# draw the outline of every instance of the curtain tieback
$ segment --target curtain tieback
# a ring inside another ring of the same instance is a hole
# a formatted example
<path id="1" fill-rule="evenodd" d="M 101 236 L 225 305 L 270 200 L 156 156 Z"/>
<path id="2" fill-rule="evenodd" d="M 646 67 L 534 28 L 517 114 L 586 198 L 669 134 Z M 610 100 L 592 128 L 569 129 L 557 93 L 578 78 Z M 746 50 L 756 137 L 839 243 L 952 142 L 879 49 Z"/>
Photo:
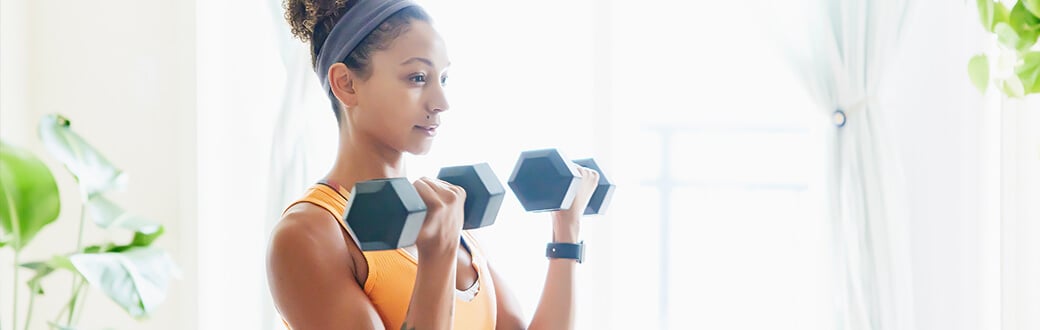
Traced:
<path id="1" fill-rule="evenodd" d="M 875 98 L 872 94 L 862 98 L 848 106 L 839 106 L 832 114 L 832 121 L 836 127 L 842 128 L 847 122 L 847 113 L 850 113 L 864 110 L 870 103 L 875 103 Z"/>

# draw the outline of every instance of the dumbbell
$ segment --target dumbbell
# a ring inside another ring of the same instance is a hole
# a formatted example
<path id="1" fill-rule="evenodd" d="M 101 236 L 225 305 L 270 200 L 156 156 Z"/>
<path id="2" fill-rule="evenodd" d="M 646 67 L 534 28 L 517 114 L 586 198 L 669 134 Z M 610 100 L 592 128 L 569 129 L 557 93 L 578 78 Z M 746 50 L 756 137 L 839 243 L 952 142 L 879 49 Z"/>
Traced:
<path id="1" fill-rule="evenodd" d="M 463 229 L 467 230 L 485 227 L 493 224 L 504 199 L 505 190 L 487 162 L 474 165 L 457 166 L 442 168 L 437 175 L 439 179 L 463 188 L 466 192 L 466 198 L 464 206 L 464 222 Z"/>
<path id="2" fill-rule="evenodd" d="M 344 220 L 356 243 L 363 251 L 390 250 L 414 245 L 418 234 L 426 216 L 427 208 L 412 184 L 405 178 L 388 178 L 371 180 L 355 183 L 345 210 Z M 464 207 L 464 229 L 475 229 L 493 224 L 504 197 L 504 189 L 487 163 L 472 165 L 442 168 L 437 178 L 464 188 L 467 196 Z"/>
<path id="3" fill-rule="evenodd" d="M 600 174 L 598 184 L 583 214 L 587 215 L 598 214 L 604 214 L 615 189 L 615 185 L 611 183 L 593 159 L 582 159 L 569 162 L 555 149 L 541 149 L 522 152 L 509 179 L 508 184 L 527 212 L 535 212 L 554 211 L 568 208 L 572 203 L 581 177 L 574 166 L 581 166 L 595 170 Z"/>

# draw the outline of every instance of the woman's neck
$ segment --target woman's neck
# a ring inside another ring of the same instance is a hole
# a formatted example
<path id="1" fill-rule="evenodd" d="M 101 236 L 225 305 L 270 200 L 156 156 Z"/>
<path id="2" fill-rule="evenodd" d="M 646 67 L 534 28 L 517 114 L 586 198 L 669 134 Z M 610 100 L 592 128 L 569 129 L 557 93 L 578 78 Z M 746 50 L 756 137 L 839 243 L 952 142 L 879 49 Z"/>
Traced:
<path id="1" fill-rule="evenodd" d="M 405 175 L 403 156 L 401 152 L 377 142 L 359 132 L 347 131 L 351 132 L 341 137 L 340 145 L 335 163 L 326 177 L 327 181 L 337 184 L 348 190 L 352 189 L 355 183 L 368 180 L 383 178 L 404 177 Z"/>

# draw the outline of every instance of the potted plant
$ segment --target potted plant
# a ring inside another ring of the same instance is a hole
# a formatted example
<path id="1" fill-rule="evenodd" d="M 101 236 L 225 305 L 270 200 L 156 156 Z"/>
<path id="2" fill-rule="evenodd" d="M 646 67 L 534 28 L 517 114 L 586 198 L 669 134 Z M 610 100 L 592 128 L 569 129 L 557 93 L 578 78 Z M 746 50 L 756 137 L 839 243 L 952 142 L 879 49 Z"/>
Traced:
<path id="1" fill-rule="evenodd" d="M 107 192 L 126 187 L 126 175 L 71 129 L 70 120 L 52 113 L 41 118 L 38 132 L 47 152 L 61 163 L 76 180 L 82 205 L 79 213 L 78 236 L 68 240 L 76 242 L 67 253 L 56 255 L 48 259 L 26 262 L 20 259 L 21 253 L 43 228 L 56 222 L 61 206 L 57 185 L 50 169 L 30 152 L 0 141 L 0 248 L 14 249 L 13 277 L 16 286 L 22 284 L 19 275 L 26 272 L 24 285 L 29 287 L 28 297 L 18 297 L 18 289 L 11 295 L 14 307 L 11 316 L 0 320 L 11 320 L 12 330 L 29 329 L 32 321 L 35 296 L 57 293 L 45 290 L 45 282 L 54 278 L 53 274 L 66 273 L 72 276 L 72 288 L 67 302 L 48 323 L 52 329 L 75 329 L 83 312 L 84 297 L 89 287 L 99 290 L 120 306 L 134 319 L 147 318 L 165 298 L 170 278 L 178 276 L 179 270 L 167 253 L 153 244 L 164 232 L 163 226 L 145 218 L 131 214 L 105 196 Z M 83 243 L 83 228 L 88 218 L 97 226 L 105 230 L 126 230 L 134 233 L 129 242 L 105 242 L 89 245 Z M 25 318 L 18 318 L 23 311 Z"/>

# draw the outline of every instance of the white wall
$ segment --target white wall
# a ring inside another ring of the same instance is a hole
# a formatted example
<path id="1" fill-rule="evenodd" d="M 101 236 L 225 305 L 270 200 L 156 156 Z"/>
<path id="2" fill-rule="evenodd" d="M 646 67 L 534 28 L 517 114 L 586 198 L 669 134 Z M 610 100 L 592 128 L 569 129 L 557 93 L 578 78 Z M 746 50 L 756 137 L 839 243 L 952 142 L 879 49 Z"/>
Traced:
<path id="1" fill-rule="evenodd" d="M 151 319 L 138 324 L 98 290 L 90 290 L 80 325 L 86 329 L 195 329 L 195 198 L 195 79 L 194 1 L 111 1 L 3 0 L 2 7 L 0 111 L 0 137 L 29 149 L 48 164 L 58 179 L 63 209 L 58 221 L 43 230 L 23 252 L 22 261 L 41 259 L 74 250 L 80 211 L 74 179 L 43 150 L 36 136 L 37 120 L 44 114 L 58 112 L 71 119 L 73 129 L 130 175 L 128 191 L 111 193 L 110 197 L 125 208 L 164 224 L 167 233 L 156 244 L 170 252 L 185 276 L 171 284 L 168 298 Z M 37 299 L 31 329 L 45 329 L 68 297 L 71 279 L 65 274 L 57 274 L 42 283 L 48 294 Z M 0 251 L 0 308 L 4 330 L 9 328 L 11 317 L 10 294 L 12 253 L 7 249 Z M 129 233 L 105 233 L 87 222 L 84 241 L 89 244 L 130 239 Z M 27 297 L 24 283 L 17 283 L 21 299 Z M 22 299 L 20 313 L 24 313 L 26 301 Z M 22 281 L 30 275 L 24 271 Z"/>
<path id="2" fill-rule="evenodd" d="M 272 22 L 275 18 L 268 9 L 268 1 L 237 1 L 198 1 L 196 11 L 197 70 L 199 191 L 198 196 L 198 265 L 198 325 L 195 329 L 260 329 L 271 324 L 260 314 L 270 297 L 265 280 L 265 261 L 269 230 L 266 224 L 272 209 L 266 205 L 271 146 L 277 111 L 280 107 L 284 71 Z M 334 120 L 331 111 L 320 111 L 328 119 Z M 335 128 L 330 124 L 322 128 Z"/>
<path id="3" fill-rule="evenodd" d="M 26 84 L 27 80 L 26 71 L 27 42 L 25 13 L 27 13 L 27 1 L 2 1 L 0 5 L 0 135 L 4 140 L 17 145 L 27 145 L 32 138 L 32 132 L 26 126 L 21 124 L 25 122 L 27 111 L 14 109 L 27 109 Z"/>
<path id="4" fill-rule="evenodd" d="M 883 109 L 901 153 L 908 187 L 917 326 L 921 330 L 958 330 L 997 329 L 1001 328 L 1000 155 L 1000 109 L 994 93 L 984 98 L 967 79 L 966 64 L 969 58 L 992 47 L 978 20 L 974 2 L 923 1 L 914 5 L 900 53 L 893 61 L 883 84 Z M 1005 259 L 1012 269 L 1036 263 L 1031 259 Z M 1040 123 L 1033 119 L 1020 122 L 1021 129 L 1040 130 Z M 1023 324 L 1004 321 L 1005 329 L 1030 329 Z M 1039 184 L 1034 180 L 1017 182 L 1024 191 Z M 1021 299 L 1036 301 L 1036 294 L 1017 293 L 1013 290 L 1004 293 L 1020 294 Z M 1037 148 L 1037 140 L 1033 137 L 1032 148 Z"/>
<path id="5" fill-rule="evenodd" d="M 1001 318 L 1006 330 L 1028 330 L 1040 328 L 1040 284 L 1040 239 L 1040 184 L 1040 97 L 1034 96 L 1024 100 L 1011 100 L 1003 103 L 1000 120 L 1001 131 L 1000 193 L 995 195 L 1000 196 L 1001 241 L 1000 246 L 1001 258 L 1008 261 L 1003 264 L 1001 270 Z"/>

